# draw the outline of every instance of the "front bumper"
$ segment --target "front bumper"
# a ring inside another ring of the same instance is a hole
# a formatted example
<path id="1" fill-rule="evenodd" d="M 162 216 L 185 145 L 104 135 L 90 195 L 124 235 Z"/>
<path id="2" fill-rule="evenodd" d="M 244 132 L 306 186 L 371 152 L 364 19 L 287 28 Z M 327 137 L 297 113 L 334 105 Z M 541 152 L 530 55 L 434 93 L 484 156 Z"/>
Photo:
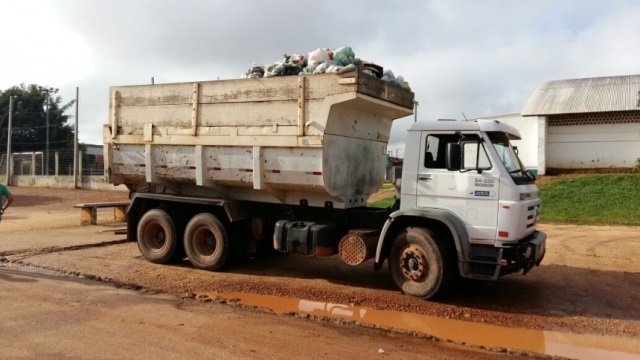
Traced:
<path id="1" fill-rule="evenodd" d="M 530 271 L 534 267 L 539 265 L 542 261 L 546 252 L 546 233 L 538 231 L 536 231 L 517 245 L 515 253 L 516 257 L 515 261 L 518 267 L 523 270 L 523 275 Z"/>

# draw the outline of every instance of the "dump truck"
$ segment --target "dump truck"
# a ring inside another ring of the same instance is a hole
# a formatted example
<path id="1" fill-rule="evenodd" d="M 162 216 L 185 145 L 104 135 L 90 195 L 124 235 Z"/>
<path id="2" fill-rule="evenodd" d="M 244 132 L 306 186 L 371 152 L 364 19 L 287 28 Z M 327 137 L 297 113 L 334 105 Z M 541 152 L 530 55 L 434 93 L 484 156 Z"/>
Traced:
<path id="1" fill-rule="evenodd" d="M 387 261 L 394 283 L 406 294 L 426 299 L 447 295 L 453 283 L 460 277 L 491 280 L 512 272 L 526 273 L 541 262 L 545 252 L 546 234 L 536 230 L 540 212 L 540 200 L 533 176 L 525 170 L 509 141 L 520 137 L 517 129 L 497 121 L 419 122 L 409 129 L 397 202 L 389 208 L 367 207 L 367 199 L 381 188 L 385 176 L 388 142 L 393 121 L 413 114 L 414 92 L 358 71 L 345 73 L 110 87 L 110 120 L 103 128 L 105 175 L 113 185 L 125 184 L 131 192 L 131 203 L 127 212 L 128 238 L 136 242 L 143 257 L 157 264 L 186 259 L 196 268 L 220 271 L 255 247 L 319 257 L 338 255 L 347 264 L 356 266 L 372 259 L 374 269 L 379 270 Z"/>

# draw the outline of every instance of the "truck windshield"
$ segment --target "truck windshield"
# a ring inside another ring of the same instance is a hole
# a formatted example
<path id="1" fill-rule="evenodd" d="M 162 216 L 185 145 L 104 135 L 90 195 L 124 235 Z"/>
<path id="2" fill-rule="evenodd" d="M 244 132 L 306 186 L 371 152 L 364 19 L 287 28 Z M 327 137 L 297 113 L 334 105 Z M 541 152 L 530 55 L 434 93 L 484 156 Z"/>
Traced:
<path id="1" fill-rule="evenodd" d="M 499 132 L 489 132 L 488 135 L 501 161 L 504 165 L 506 169 L 517 184 L 521 184 L 527 182 L 535 180 L 535 178 L 524 167 L 510 143 L 506 134 Z"/>

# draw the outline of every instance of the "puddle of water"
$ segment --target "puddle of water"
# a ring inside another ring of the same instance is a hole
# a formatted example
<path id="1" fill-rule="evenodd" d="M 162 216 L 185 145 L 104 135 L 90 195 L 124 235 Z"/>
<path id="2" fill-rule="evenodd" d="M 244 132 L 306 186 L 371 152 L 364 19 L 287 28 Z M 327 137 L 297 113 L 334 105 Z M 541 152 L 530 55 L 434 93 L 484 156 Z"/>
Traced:
<path id="1" fill-rule="evenodd" d="M 240 304 L 270 309 L 275 313 L 293 312 L 355 321 L 385 327 L 418 332 L 438 338 L 475 346 L 513 349 L 542 354 L 589 360 L 604 359 L 640 360 L 640 341 L 636 338 L 535 330 L 509 327 L 459 320 L 441 318 L 418 314 L 394 311 L 378 310 L 369 308 L 273 296 L 241 293 L 214 293 L 204 293 L 210 298 L 239 299 Z"/>

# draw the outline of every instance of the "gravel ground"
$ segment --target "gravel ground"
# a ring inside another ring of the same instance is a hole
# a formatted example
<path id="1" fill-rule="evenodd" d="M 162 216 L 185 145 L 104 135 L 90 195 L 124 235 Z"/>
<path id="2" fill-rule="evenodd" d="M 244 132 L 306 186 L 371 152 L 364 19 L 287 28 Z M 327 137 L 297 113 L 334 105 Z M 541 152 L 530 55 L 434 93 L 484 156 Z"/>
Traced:
<path id="1" fill-rule="evenodd" d="M 444 302 L 423 301 L 401 294 L 394 286 L 386 269 L 375 273 L 370 262 L 357 267 L 346 266 L 336 258 L 315 258 L 295 255 L 258 257 L 217 273 L 196 270 L 187 262 L 171 265 L 151 264 L 142 258 L 135 243 L 124 243 L 64 252 L 56 251 L 8 256 L 8 260 L 19 260 L 34 265 L 142 287 L 180 296 L 202 292 L 243 292 L 272 295 L 424 314 L 440 317 L 526 328 L 621 336 L 640 337 L 640 256 L 640 229 L 632 227 L 582 226 L 541 224 L 541 229 L 548 233 L 547 255 L 542 265 L 525 276 L 515 274 L 503 278 L 497 283 L 463 282 L 452 299 Z M 85 202 L 125 200 L 128 194 L 119 192 L 24 188 L 11 187 L 16 199 L 0 226 L 0 234 L 17 231 L 21 232 L 79 225 L 79 210 L 72 207 L 74 203 Z M 108 212 L 98 222 L 110 221 Z"/>

